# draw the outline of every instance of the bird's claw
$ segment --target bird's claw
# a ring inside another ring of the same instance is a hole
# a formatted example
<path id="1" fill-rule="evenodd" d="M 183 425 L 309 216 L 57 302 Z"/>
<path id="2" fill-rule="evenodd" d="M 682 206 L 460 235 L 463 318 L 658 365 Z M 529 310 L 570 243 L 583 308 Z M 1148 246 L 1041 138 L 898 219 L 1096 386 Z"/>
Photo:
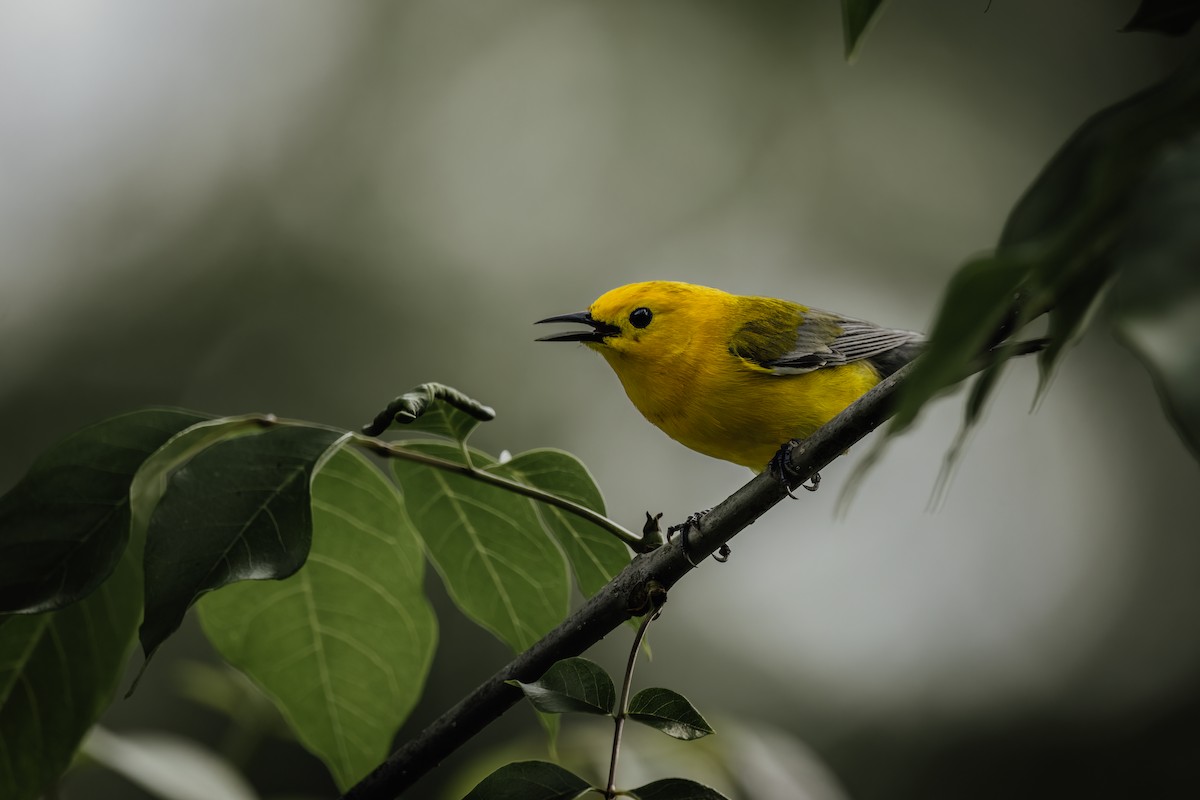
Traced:
<path id="1" fill-rule="evenodd" d="M 666 532 L 666 541 L 671 542 L 676 533 L 680 534 L 681 548 L 686 559 L 694 567 L 698 567 L 699 563 L 692 556 L 687 545 L 687 535 L 689 528 L 698 527 L 701 520 L 711 509 L 692 513 L 683 523 L 669 526 Z M 732 549 L 726 544 L 722 544 L 712 557 L 720 563 L 727 562 Z"/>
<path id="2" fill-rule="evenodd" d="M 785 493 L 792 499 L 798 499 L 792 492 L 791 480 L 796 476 L 791 464 L 791 454 L 801 444 L 800 440 L 793 439 L 783 444 L 772 458 L 768 465 L 769 471 L 779 480 Z M 811 492 L 817 491 L 821 481 L 820 473 L 813 473 L 808 480 L 799 484 L 804 489 Z"/>

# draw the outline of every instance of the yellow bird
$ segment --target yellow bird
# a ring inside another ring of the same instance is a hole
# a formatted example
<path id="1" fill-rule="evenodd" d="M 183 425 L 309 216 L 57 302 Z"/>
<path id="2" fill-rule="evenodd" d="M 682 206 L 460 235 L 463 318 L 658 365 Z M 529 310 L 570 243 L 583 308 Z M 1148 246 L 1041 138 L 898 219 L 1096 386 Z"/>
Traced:
<path id="1" fill-rule="evenodd" d="M 920 333 L 885 328 L 864 321 L 778 299 L 736 295 L 708 287 L 679 282 L 653 281 L 620 286 L 599 297 L 587 311 L 550 317 L 538 323 L 565 322 L 582 323 L 590 329 L 546 336 L 538 341 L 581 342 L 602 355 L 616 373 L 633 404 L 652 423 L 680 443 L 703 454 L 762 471 L 787 441 L 805 438 L 919 353 L 923 339 Z"/>

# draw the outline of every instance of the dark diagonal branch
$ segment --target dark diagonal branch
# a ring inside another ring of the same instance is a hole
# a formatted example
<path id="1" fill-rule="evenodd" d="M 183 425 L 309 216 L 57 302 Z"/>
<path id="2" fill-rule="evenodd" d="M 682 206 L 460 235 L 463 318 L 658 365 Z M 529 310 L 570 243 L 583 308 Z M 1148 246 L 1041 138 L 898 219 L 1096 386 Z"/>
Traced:
<path id="1" fill-rule="evenodd" d="M 668 589 L 693 568 L 677 542 L 635 558 L 631 564 L 562 623 L 430 724 L 421 734 L 398 749 L 377 768 L 343 795 L 343 800 L 385 800 L 397 796 L 522 698 L 520 690 L 504 682 L 511 679 L 529 682 L 536 680 L 556 661 L 581 654 L 631 617 L 650 610 L 646 587 L 656 583 Z M 808 479 L 885 421 L 891 414 L 895 390 L 910 368 L 906 367 L 885 380 L 791 452 L 796 485 Z M 697 561 L 715 551 L 786 496 L 781 482 L 768 473 L 758 475 L 706 515 L 687 537 L 688 550 Z"/>

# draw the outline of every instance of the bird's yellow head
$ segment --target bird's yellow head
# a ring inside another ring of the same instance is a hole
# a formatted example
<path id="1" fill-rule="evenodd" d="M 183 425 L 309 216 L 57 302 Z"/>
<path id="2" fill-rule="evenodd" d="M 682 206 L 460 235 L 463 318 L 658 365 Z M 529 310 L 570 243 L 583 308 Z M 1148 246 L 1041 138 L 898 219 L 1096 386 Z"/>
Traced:
<path id="1" fill-rule="evenodd" d="M 587 311 L 551 317 L 538 322 L 573 322 L 589 326 L 591 330 L 567 332 L 543 337 L 538 341 L 581 342 L 605 356 L 615 367 L 618 362 L 677 359 L 709 331 L 723 322 L 727 305 L 735 297 L 719 290 L 680 282 L 651 281 L 622 286 L 605 293 L 592 303 Z"/>

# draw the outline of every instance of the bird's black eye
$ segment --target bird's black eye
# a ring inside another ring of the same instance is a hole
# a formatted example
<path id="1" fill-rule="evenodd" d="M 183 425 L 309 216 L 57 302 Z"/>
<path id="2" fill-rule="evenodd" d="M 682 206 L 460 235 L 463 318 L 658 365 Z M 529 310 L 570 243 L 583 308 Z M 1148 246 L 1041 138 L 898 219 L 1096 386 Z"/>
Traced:
<path id="1" fill-rule="evenodd" d="M 630 323 L 636 328 L 646 328 L 652 320 L 653 315 L 650 309 L 645 307 L 639 307 L 631 312 L 629 316 Z"/>

